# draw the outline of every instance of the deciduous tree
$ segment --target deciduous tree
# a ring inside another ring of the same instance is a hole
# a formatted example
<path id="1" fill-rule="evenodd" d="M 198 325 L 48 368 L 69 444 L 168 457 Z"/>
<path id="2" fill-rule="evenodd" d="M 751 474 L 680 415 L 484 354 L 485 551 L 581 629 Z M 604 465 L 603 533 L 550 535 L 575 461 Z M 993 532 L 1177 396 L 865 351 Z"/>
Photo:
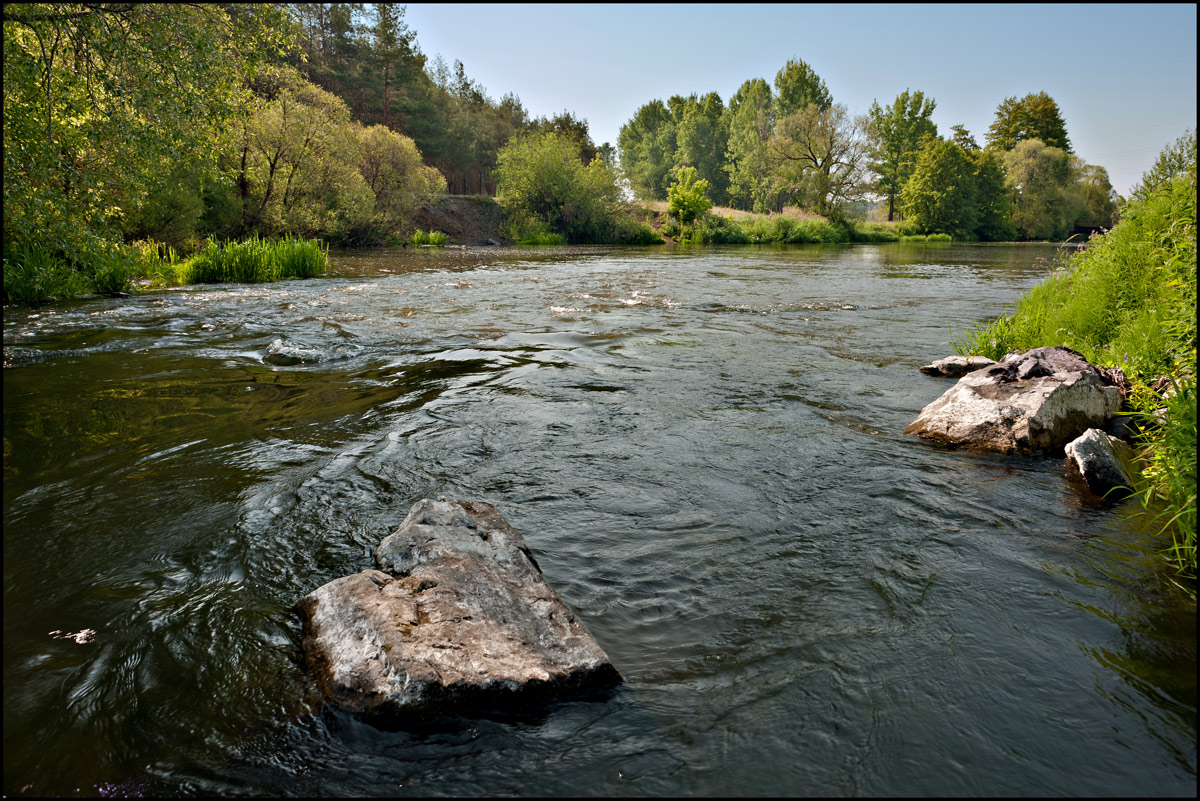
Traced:
<path id="1" fill-rule="evenodd" d="M 1010 152 L 1019 142 L 1039 138 L 1046 146 L 1072 152 L 1063 118 L 1056 102 L 1045 92 L 1030 94 L 1019 100 L 1015 96 L 1004 99 L 998 107 L 992 124 L 987 135 L 987 147 Z"/>
<path id="2" fill-rule="evenodd" d="M 888 199 L 888 221 L 893 220 L 897 198 L 912 172 L 915 158 L 925 137 L 937 137 L 937 127 L 930 117 L 937 103 L 931 98 L 926 99 L 921 91 L 911 92 L 906 89 L 888 107 L 882 107 L 875 101 L 868 111 L 868 132 L 870 147 L 870 169 L 878 176 L 873 189 Z"/>
<path id="3" fill-rule="evenodd" d="M 799 59 L 789 59 L 777 74 L 774 82 L 776 93 L 775 109 L 777 117 L 781 119 L 813 103 L 822 111 L 833 106 L 832 98 L 825 83 L 807 63 Z"/>
<path id="4" fill-rule="evenodd" d="M 842 219 L 846 203 L 862 197 L 868 187 L 866 166 L 867 148 L 864 118 L 852 119 L 844 105 L 838 104 L 822 110 L 818 104 L 812 103 L 779 120 L 768 144 L 768 157 L 772 178 L 784 193 L 795 202 L 831 219 Z"/>
<path id="5" fill-rule="evenodd" d="M 767 161 L 767 146 L 773 127 L 773 100 L 769 84 L 761 78 L 745 81 L 731 98 L 724 115 L 728 132 L 724 168 L 728 176 L 727 193 L 729 202 L 737 207 L 762 213 L 773 209 L 776 205 L 769 179 Z"/>

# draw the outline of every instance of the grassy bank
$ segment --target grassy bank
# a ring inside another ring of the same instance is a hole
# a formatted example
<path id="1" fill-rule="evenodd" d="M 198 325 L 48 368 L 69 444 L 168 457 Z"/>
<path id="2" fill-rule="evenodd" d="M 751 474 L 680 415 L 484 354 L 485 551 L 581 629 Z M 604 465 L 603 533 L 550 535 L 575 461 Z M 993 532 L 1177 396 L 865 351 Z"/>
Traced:
<path id="1" fill-rule="evenodd" d="M 872 223 L 857 221 L 835 222 L 795 207 L 787 207 L 779 212 L 760 214 L 716 206 L 690 224 L 683 224 L 667 213 L 667 202 L 646 203 L 646 209 L 655 214 L 658 233 L 674 241 L 697 244 L 813 244 L 867 242 L 881 243 L 894 242 L 948 242 L 953 240 L 948 234 L 920 235 L 903 223 Z"/>
<path id="2" fill-rule="evenodd" d="M 1065 259 L 1051 276 L 1020 299 L 1011 314 L 966 332 L 952 344 L 959 354 L 979 354 L 998 359 L 1008 352 L 1060 344 L 1082 353 L 1094 365 L 1120 367 L 1131 380 L 1130 411 L 1148 427 L 1138 444 L 1145 487 L 1140 496 L 1144 506 L 1159 516 L 1163 531 L 1172 534 L 1168 551 L 1182 573 L 1196 577 L 1196 174 L 1194 164 L 1190 171 L 1170 179 L 1143 199 L 1130 202 L 1123 210 L 1121 221 L 1109 232 L 1093 241 L 1092 246 Z"/>
<path id="3" fill-rule="evenodd" d="M 174 286 L 197 283 L 238 282 L 267 282 L 290 278 L 306 278 L 324 274 L 328 267 L 328 249 L 317 241 L 290 238 L 267 239 L 256 237 L 240 242 L 208 240 L 198 252 L 189 258 L 181 258 L 174 249 L 147 242 L 111 246 L 106 249 L 71 257 L 37 246 L 7 248 L 3 255 L 3 302 L 37 302 L 66 299 L 92 294 L 132 293 L 136 288 L 148 286 Z"/>

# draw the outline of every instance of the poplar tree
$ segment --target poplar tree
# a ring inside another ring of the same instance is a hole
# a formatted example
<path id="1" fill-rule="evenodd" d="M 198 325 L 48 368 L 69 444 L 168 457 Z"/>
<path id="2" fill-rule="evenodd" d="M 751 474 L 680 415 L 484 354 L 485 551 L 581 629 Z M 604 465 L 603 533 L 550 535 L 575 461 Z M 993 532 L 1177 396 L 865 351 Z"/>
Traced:
<path id="1" fill-rule="evenodd" d="M 832 98 L 825 83 L 807 63 L 799 59 L 790 59 L 777 74 L 774 83 L 776 91 L 776 114 L 781 119 L 814 103 L 822 111 L 833 106 Z"/>
<path id="2" fill-rule="evenodd" d="M 888 198 L 888 220 L 893 221 L 897 197 L 911 175 L 915 158 L 925 137 L 937 137 L 937 128 L 930 118 L 937 102 L 918 91 L 914 93 L 907 89 L 887 107 L 881 107 L 876 100 L 868 111 L 868 134 L 870 146 L 870 168 L 877 176 L 874 189 Z"/>

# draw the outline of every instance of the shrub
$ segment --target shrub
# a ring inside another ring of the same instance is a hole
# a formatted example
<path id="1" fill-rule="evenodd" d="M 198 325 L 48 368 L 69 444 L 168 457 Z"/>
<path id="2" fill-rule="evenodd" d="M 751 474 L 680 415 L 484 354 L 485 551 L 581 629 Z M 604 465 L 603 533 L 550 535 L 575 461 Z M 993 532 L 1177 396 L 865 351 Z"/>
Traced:
<path id="1" fill-rule="evenodd" d="M 448 234 L 431 230 L 427 232 L 422 231 L 418 229 L 411 235 L 411 242 L 416 245 L 430 245 L 441 246 L 446 244 L 449 238 Z"/>
<path id="2" fill-rule="evenodd" d="M 705 179 L 696 180 L 697 170 L 689 165 L 677 168 L 676 181 L 667 189 L 668 201 L 668 213 L 676 217 L 684 225 L 690 224 L 709 212 L 713 204 L 706 195 L 710 183 Z"/>

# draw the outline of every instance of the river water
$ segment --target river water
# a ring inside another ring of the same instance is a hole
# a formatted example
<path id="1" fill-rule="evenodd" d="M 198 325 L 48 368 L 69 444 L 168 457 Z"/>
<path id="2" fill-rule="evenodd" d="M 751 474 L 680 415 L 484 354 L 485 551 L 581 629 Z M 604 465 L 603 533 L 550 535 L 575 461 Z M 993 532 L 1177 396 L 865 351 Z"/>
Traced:
<path id="1" fill-rule="evenodd" d="M 9 795 L 1185 795 L 1196 793 L 1196 610 L 1194 597 L 1174 583 L 1137 504 L 1110 506 L 1088 496 L 1057 460 L 955 452 L 900 433 L 922 408 L 951 385 L 916 368 L 951 353 L 950 336 L 1001 312 L 1044 275 L 1057 251 L 1046 245 L 928 245 L 683 248 L 433 249 L 333 254 L 331 277 L 273 284 L 187 287 L 130 298 L 4 309 L 4 794 Z M 385 730 L 323 705 L 300 660 L 296 600 L 329 580 L 373 566 L 372 550 L 418 499 L 443 495 L 489 501 L 524 535 L 548 579 L 627 679 L 609 698 L 567 701 L 513 713 L 414 721 Z M 280 366 L 265 360 L 273 339 L 307 350 L 315 360 Z"/>

